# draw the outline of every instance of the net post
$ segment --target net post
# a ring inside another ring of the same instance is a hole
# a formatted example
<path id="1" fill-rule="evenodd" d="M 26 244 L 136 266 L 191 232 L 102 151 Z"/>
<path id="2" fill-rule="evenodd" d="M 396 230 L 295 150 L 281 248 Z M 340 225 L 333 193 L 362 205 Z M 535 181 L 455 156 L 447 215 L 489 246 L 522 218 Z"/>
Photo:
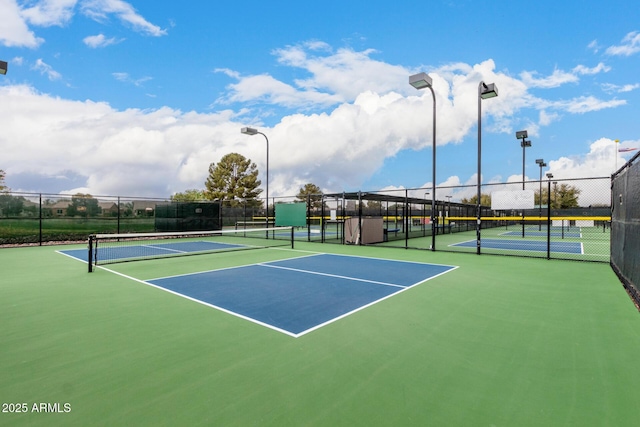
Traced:
<path id="1" fill-rule="evenodd" d="M 294 228 L 292 225 L 291 230 L 291 248 L 294 249 Z"/>
<path id="2" fill-rule="evenodd" d="M 93 272 L 93 262 L 94 244 L 94 240 L 95 236 L 93 235 L 89 235 L 88 242 L 88 258 L 87 256 L 88 264 L 88 271 L 89 273 Z"/>

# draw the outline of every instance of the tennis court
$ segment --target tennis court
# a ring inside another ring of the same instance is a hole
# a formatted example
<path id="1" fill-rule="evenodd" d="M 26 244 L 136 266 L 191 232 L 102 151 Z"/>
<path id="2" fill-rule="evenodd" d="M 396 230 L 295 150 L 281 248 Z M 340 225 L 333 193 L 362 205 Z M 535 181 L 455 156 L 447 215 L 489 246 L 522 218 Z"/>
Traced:
<path id="1" fill-rule="evenodd" d="M 546 253 L 548 247 L 547 242 L 538 240 L 514 239 L 481 239 L 481 246 L 486 249 L 496 249 L 508 251 L 524 251 L 541 252 Z M 563 242 L 553 241 L 549 243 L 550 251 L 557 253 L 576 254 L 583 254 L 583 244 L 579 242 Z M 450 245 L 455 247 L 476 248 L 477 240 L 469 240 Z"/>
<path id="2" fill-rule="evenodd" d="M 456 268 L 449 266 L 329 254 L 311 254 L 288 259 L 257 263 L 240 266 L 153 278 L 141 282 L 267 327 L 294 337 L 298 337 Z M 144 244 L 144 248 L 151 256 L 166 255 L 165 251 L 172 253 L 198 253 L 206 250 L 229 249 L 227 244 L 203 241 Z M 126 261 L 140 254 L 141 244 L 109 249 L 111 255 Z M 60 253 L 87 262 L 87 249 L 62 250 Z M 243 246 L 235 243 L 234 248 Z"/>
<path id="3" fill-rule="evenodd" d="M 612 270 L 607 264 L 438 252 L 297 242 L 296 246 L 225 252 L 103 265 L 87 274 L 86 245 L 27 247 L 0 250 L 3 278 L 0 284 L 0 367 L 0 394 L 3 402 L 28 403 L 28 413 L 0 413 L 0 425 L 22 426 L 115 425 L 335 426 L 496 425 L 595 425 L 637 426 L 636 393 L 640 375 L 633 367 L 640 352 L 640 316 Z M 326 287 L 343 301 L 363 300 L 344 310 L 350 315 L 331 314 L 328 324 L 321 319 L 288 330 L 274 319 L 288 308 L 281 305 L 265 308 L 272 284 L 287 283 L 279 295 L 304 310 L 326 314 L 336 302 L 324 303 L 322 309 L 308 308 L 324 298 L 317 288 Z M 33 404 L 44 403 L 70 406 L 70 412 L 32 412 Z M 238 305 L 253 306 L 262 301 L 265 316 L 251 321 Z M 231 306 L 217 299 L 208 304 L 202 283 L 231 300 Z M 59 254 L 76 250 L 85 261 Z"/>

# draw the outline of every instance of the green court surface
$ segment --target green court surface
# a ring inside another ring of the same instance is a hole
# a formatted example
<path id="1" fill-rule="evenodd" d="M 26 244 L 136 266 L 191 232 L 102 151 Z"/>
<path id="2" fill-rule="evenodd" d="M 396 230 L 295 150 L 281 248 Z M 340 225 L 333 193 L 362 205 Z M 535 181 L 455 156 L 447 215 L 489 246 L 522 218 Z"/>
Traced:
<path id="1" fill-rule="evenodd" d="M 130 276 L 143 280 L 166 275 L 246 264 L 304 254 L 287 250 L 258 250 L 109 265 L 111 272 L 100 268 L 89 275 L 86 264 L 55 252 L 72 246 L 0 249 L 0 393 L 2 426 L 176 425 L 207 426 L 638 426 L 637 393 L 640 377 L 637 362 L 640 351 L 640 315 L 608 264 L 382 248 L 296 243 L 296 249 L 459 266 L 456 269 L 300 337 L 295 338 L 125 277 Z M 16 405 L 26 404 L 27 413 L 15 413 Z"/>

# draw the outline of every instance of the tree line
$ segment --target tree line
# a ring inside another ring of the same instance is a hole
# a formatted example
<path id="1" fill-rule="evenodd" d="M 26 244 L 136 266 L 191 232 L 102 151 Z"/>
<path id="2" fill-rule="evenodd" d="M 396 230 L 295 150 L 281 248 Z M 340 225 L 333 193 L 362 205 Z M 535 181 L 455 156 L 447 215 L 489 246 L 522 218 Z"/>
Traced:
<path id="1" fill-rule="evenodd" d="M 578 197 L 581 192 L 581 190 L 574 186 L 565 183 L 558 185 L 556 184 L 552 187 L 550 196 L 550 209 L 563 209 L 579 207 Z M 549 194 L 547 189 L 543 188 L 541 193 L 539 190 L 535 190 L 534 195 L 534 204 L 537 206 L 546 205 L 549 198 Z M 491 206 L 491 194 L 481 193 L 481 206 Z M 469 198 L 462 198 L 460 203 L 475 205 L 477 204 L 477 194 Z M 542 193 L 542 199 L 540 196 Z"/>

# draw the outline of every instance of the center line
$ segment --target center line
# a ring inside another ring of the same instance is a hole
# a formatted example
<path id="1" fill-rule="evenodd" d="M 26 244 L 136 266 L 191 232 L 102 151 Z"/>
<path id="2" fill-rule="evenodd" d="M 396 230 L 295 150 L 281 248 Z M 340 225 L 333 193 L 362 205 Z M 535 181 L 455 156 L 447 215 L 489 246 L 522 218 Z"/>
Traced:
<path id="1" fill-rule="evenodd" d="M 396 287 L 404 289 L 406 286 L 390 283 L 362 279 L 351 277 L 312 271 L 305 270 L 286 267 L 267 264 L 259 263 L 260 266 L 281 269 L 299 272 L 324 276 L 339 278 L 343 279 L 363 282 L 388 286 Z"/>

